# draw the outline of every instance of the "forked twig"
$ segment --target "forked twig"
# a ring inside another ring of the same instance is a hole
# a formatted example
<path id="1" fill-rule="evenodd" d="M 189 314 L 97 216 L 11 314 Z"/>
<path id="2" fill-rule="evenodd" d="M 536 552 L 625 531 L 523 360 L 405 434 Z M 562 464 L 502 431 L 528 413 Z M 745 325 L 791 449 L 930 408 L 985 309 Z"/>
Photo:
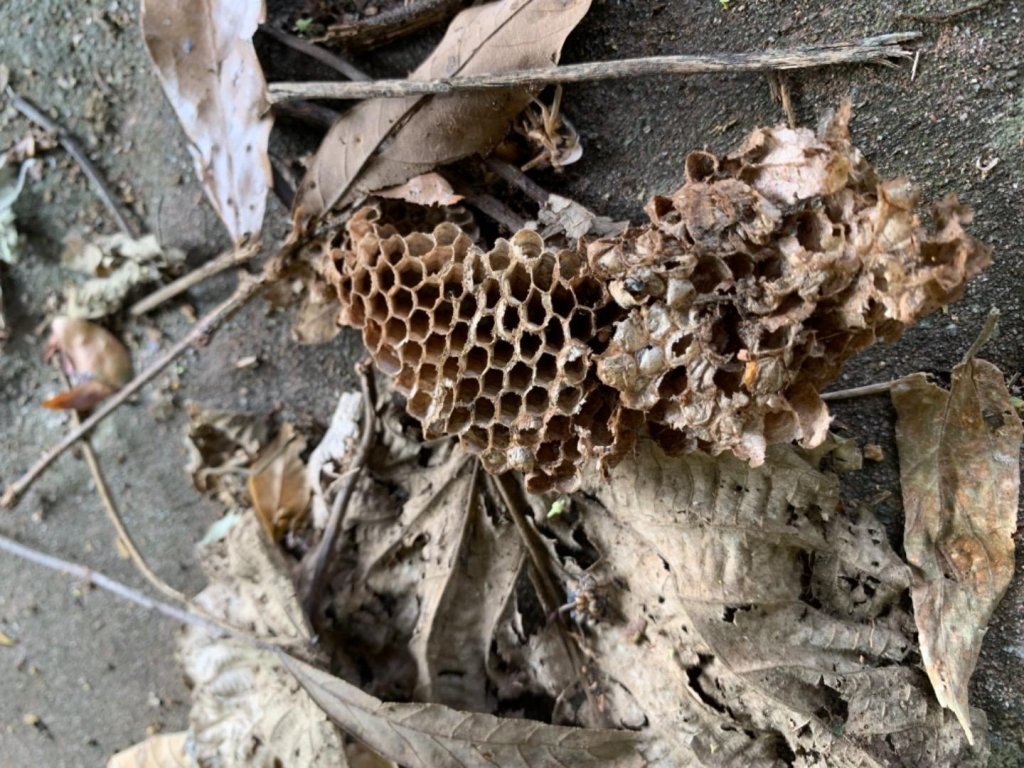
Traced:
<path id="1" fill-rule="evenodd" d="M 107 516 L 136 569 L 154 588 L 171 599 L 184 603 L 188 602 L 187 596 L 172 587 L 157 575 L 148 564 L 126 527 L 108 486 L 97 456 L 87 436 L 80 441 L 84 457 L 98 494 Z M 78 411 L 71 409 L 72 422 L 76 428 L 81 426 L 81 420 Z M 66 374 L 61 369 L 60 374 L 66 388 L 71 386 Z"/>
<path id="2" fill-rule="evenodd" d="M 82 437 L 87 434 L 190 347 L 203 344 L 223 323 L 261 291 L 268 281 L 268 271 L 254 276 L 240 271 L 238 286 L 232 296 L 199 320 L 187 334 L 137 375 L 123 388 L 102 402 L 96 410 L 75 429 L 49 450 L 20 477 L 6 488 L 0 502 L 1 507 L 12 508 L 28 488 L 56 459 Z"/>
<path id="3" fill-rule="evenodd" d="M 589 63 L 433 80 L 380 80 L 368 82 L 286 82 L 269 85 L 269 99 L 272 104 L 283 100 L 328 98 L 337 99 L 394 98 L 414 95 L 452 93 L 462 91 L 544 86 L 549 84 L 580 82 L 667 74 L 684 75 L 721 72 L 745 72 L 808 68 L 851 63 L 879 63 L 891 58 L 910 58 L 912 54 L 897 44 L 920 38 L 918 31 L 883 35 L 847 43 L 751 53 L 731 53 L 700 55 L 662 56 Z"/>
<path id="4" fill-rule="evenodd" d="M 305 590 L 302 603 L 305 614 L 315 627 L 316 611 L 323 590 L 326 567 L 335 548 L 347 507 L 364 472 L 376 434 L 376 407 L 371 362 L 365 361 L 356 365 L 363 402 L 363 422 L 360 442 L 352 458 L 346 483 L 335 497 L 322 537 L 316 546 L 301 563 L 299 580 L 300 588 Z"/>
<path id="5" fill-rule="evenodd" d="M 48 132 L 53 133 L 66 152 L 75 160 L 91 183 L 95 192 L 122 231 L 134 238 L 140 237 L 140 228 L 125 216 L 101 174 L 88 157 L 81 146 L 74 137 L 30 102 L 8 86 L 7 95 L 15 109 L 27 118 Z"/>
<path id="6" fill-rule="evenodd" d="M 190 272 L 151 293 L 131 306 L 129 311 L 132 316 L 138 316 L 148 313 L 163 303 L 172 299 L 203 281 L 230 268 L 245 265 L 261 252 L 261 243 L 257 241 L 243 244 L 224 252 Z"/>

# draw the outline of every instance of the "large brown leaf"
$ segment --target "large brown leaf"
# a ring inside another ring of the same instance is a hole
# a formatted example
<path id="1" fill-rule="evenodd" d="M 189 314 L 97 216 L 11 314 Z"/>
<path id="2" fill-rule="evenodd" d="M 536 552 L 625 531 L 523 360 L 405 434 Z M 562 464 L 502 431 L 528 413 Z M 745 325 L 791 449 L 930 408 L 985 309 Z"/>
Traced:
<path id="1" fill-rule="evenodd" d="M 372 191 L 394 185 L 466 156 L 491 149 L 506 134 L 510 121 L 529 104 L 532 94 L 529 88 L 364 101 L 345 114 L 331 129 L 318 150 L 297 193 L 292 215 L 301 229 L 334 206 L 347 206 Z M 455 18 L 437 49 L 410 75 L 411 79 L 428 80 L 549 66 L 557 64 L 563 42 L 589 9 L 590 0 L 504 0 L 465 10 Z"/>
<path id="2" fill-rule="evenodd" d="M 298 659 L 282 654 L 280 660 L 338 726 L 384 756 L 410 768 L 467 768 L 500 766 L 537 767 L 557 766 L 623 768 L 650 764 L 639 752 L 639 738 L 632 732 L 561 727 L 529 720 L 501 718 L 490 715 L 461 712 L 441 705 L 413 703 L 385 703 L 350 684 Z"/>
<path id="3" fill-rule="evenodd" d="M 890 392 L 897 412 L 896 428 L 905 516 L 904 548 L 914 571 L 912 597 L 924 665 L 940 704 L 954 711 L 971 741 L 975 738 L 969 716 L 968 683 L 976 665 L 987 624 L 1012 579 L 1014 564 L 1014 544 L 1020 476 L 1019 455 L 1023 430 L 1000 372 L 993 364 L 975 358 L 955 367 L 950 392 L 928 382 L 922 373 L 899 380 Z"/>
<path id="4" fill-rule="evenodd" d="M 189 139 L 198 174 L 210 200 L 232 238 L 237 241 L 246 234 L 257 235 L 261 229 L 271 177 L 267 145 L 272 122 L 266 114 L 266 83 L 251 40 L 265 13 L 263 0 L 142 0 L 141 17 L 145 43 L 165 91 Z"/>

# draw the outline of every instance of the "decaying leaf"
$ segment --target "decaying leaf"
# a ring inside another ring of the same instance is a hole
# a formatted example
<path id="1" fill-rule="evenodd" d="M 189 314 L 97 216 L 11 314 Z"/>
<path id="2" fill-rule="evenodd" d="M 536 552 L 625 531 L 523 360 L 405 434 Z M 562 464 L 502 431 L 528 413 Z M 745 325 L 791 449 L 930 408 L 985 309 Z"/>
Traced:
<path id="1" fill-rule="evenodd" d="M 264 0 L 142 0 L 141 20 L 145 43 L 163 87 L 187 135 L 199 178 L 215 210 L 236 243 L 245 235 L 258 236 L 262 225 L 267 193 L 271 186 L 271 171 L 267 146 L 272 123 L 267 111 L 266 84 L 251 39 L 265 15 Z"/>
<path id="2" fill-rule="evenodd" d="M 188 401 L 185 405 L 188 418 L 188 423 L 185 444 L 189 457 L 186 467 L 196 489 L 216 496 L 228 510 L 248 507 L 248 494 L 243 470 L 253 463 L 268 440 L 269 434 L 267 419 L 255 414 L 210 408 Z"/>
<path id="3" fill-rule="evenodd" d="M 184 630 L 178 653 L 192 689 L 192 706 L 189 719 L 198 763 L 206 768 L 323 768 L 345 766 L 341 735 L 271 651 L 257 649 L 239 640 L 213 637 L 192 625 Z M 201 558 L 211 584 L 195 599 L 200 608 L 232 625 L 247 628 L 260 637 L 309 644 L 313 635 L 302 613 L 282 557 L 267 540 L 251 513 L 230 531 L 225 539 L 205 549 Z"/>
<path id="4" fill-rule="evenodd" d="M 413 177 L 472 154 L 489 150 L 504 137 L 512 119 L 532 101 L 529 88 L 364 101 L 345 114 L 332 128 L 319 148 L 295 197 L 293 216 L 297 228 L 304 233 L 311 223 L 331 209 L 347 207 L 373 191 L 404 182 Z M 502 0 L 464 10 L 453 20 L 437 49 L 410 75 L 410 79 L 428 80 L 556 65 L 565 39 L 587 12 L 591 0 Z"/>
<path id="5" fill-rule="evenodd" d="M 589 457 L 610 466 L 628 454 L 644 427 L 667 451 L 728 451 L 756 465 L 764 460 L 767 446 L 795 440 L 810 448 L 826 439 L 830 416 L 819 394 L 851 355 L 879 339 L 893 340 L 915 319 L 959 297 L 966 281 L 989 264 L 989 250 L 963 230 L 971 214 L 950 197 L 933 207 L 933 227 L 922 223 L 916 212 L 918 194 L 906 180 L 881 181 L 849 140 L 847 104 L 819 133 L 781 128 L 755 130 L 739 150 L 723 158 L 695 151 L 686 158 L 686 183 L 670 196 L 655 196 L 646 207 L 651 224 L 588 243 L 545 243 L 537 233 L 525 229 L 485 250 L 450 223 L 407 235 L 389 222 L 382 208 L 367 206 L 346 221 L 346 232 L 316 244 L 319 262 L 338 289 L 344 323 L 359 329 L 378 367 L 393 378 L 429 438 L 453 435 L 493 473 L 522 470 L 532 491 L 575 489 Z"/>
<path id="6" fill-rule="evenodd" d="M 628 222 L 616 222 L 607 217 L 599 215 L 576 202 L 567 198 L 552 194 L 538 212 L 538 221 L 541 226 L 540 233 L 545 239 L 562 234 L 571 241 L 590 235 L 600 237 L 621 233 L 628 227 Z"/>
<path id="7" fill-rule="evenodd" d="M 136 239 L 126 234 L 118 233 L 87 240 L 78 234 L 67 237 L 61 261 L 66 268 L 91 276 L 84 284 L 69 286 L 66 295 L 66 313 L 73 318 L 94 319 L 113 314 L 119 310 L 133 289 L 177 273 L 185 263 L 185 254 L 178 249 L 162 247 L 153 234 Z"/>
<path id="8" fill-rule="evenodd" d="M 455 205 L 462 200 L 463 196 L 456 194 L 450 183 L 442 176 L 436 172 L 432 172 L 413 177 L 403 184 L 385 189 L 376 191 L 375 196 L 388 199 L 400 199 L 415 205 L 426 206 L 436 205 L 441 206 Z"/>
<path id="9" fill-rule="evenodd" d="M 71 389 L 49 398 L 42 403 L 47 408 L 59 409 L 88 410 L 132 379 L 132 367 L 131 358 L 127 350 L 119 340 L 103 327 L 85 320 L 63 317 L 58 317 L 53 320 L 45 354 L 47 361 L 55 354 L 60 354 L 61 363 L 72 384 Z"/>
<path id="10" fill-rule="evenodd" d="M 324 436 L 309 456 L 306 467 L 306 481 L 312 493 L 311 516 L 313 526 L 320 531 L 325 527 L 329 514 L 324 489 L 334 481 L 347 466 L 347 461 L 354 448 L 360 432 L 359 421 L 363 412 L 362 397 L 359 392 L 343 392 Z"/>
<path id="11" fill-rule="evenodd" d="M 619 711 L 614 692 L 626 689 L 647 718 L 641 733 L 662 747 L 668 765 L 818 766 L 824 768 L 901 765 L 979 767 L 987 761 L 985 714 L 971 711 L 978 737 L 972 750 L 959 727 L 932 698 L 926 678 L 914 665 L 913 619 L 901 605 L 910 582 L 909 570 L 889 547 L 884 529 L 867 510 L 840 510 L 837 478 L 819 471 L 791 447 L 772 447 L 762 467 L 753 468 L 733 457 L 696 454 L 671 459 L 650 441 L 644 441 L 603 480 L 591 472 L 585 495 L 574 498 L 573 512 L 546 524 L 566 539 L 589 543 L 591 549 L 568 558 L 588 557 L 608 605 L 605 619 L 589 625 L 584 643 L 592 659 L 593 687 L 614 725 L 635 716 Z M 532 500 L 539 521 L 547 508 L 544 498 Z"/>
<path id="12" fill-rule="evenodd" d="M 23 188 L 30 163 L 26 162 L 15 172 L 13 166 L 0 162 L 0 264 L 11 265 L 16 263 L 18 256 L 19 234 L 16 228 L 13 207 Z M 0 341 L 7 337 L 2 287 L 0 285 Z"/>
<path id="13" fill-rule="evenodd" d="M 183 732 L 155 735 L 113 756 L 107 764 L 107 768 L 193 768 L 197 765 L 188 752 L 188 732 Z"/>
<path id="14" fill-rule="evenodd" d="M 257 516 L 270 539 L 276 542 L 287 532 L 301 527 L 305 520 L 311 493 L 301 455 L 306 445 L 306 439 L 296 432 L 292 424 L 284 424 L 273 441 L 265 447 L 255 462 L 248 480 L 248 490 Z"/>
<path id="15" fill-rule="evenodd" d="M 922 373 L 906 377 L 895 384 L 890 393 L 897 412 L 896 430 L 905 518 L 904 549 L 915 574 L 911 594 L 924 664 L 939 702 L 955 713 L 970 740 L 975 739 L 968 703 L 968 682 L 975 668 L 989 620 L 1011 581 L 1014 568 L 1014 547 L 1020 478 L 1021 421 L 1011 405 L 1009 392 L 997 367 L 985 361 L 973 358 L 955 367 L 949 393 L 928 381 Z"/>
<path id="16" fill-rule="evenodd" d="M 639 753 L 637 736 L 629 732 L 560 727 L 523 719 L 499 718 L 492 715 L 461 712 L 441 705 L 385 703 L 348 683 L 298 659 L 282 656 L 282 662 L 338 726 L 383 755 L 408 768 L 511 766 L 536 767 L 561 765 L 624 768 L 649 764 Z"/>

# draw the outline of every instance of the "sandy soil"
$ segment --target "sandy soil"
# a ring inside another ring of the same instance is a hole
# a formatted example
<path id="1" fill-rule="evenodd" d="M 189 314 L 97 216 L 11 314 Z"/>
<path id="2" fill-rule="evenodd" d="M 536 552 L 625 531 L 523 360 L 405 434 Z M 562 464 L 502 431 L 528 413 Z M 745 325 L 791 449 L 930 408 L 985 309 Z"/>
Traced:
<path id="1" fill-rule="evenodd" d="M 883 173 L 917 179 L 931 198 L 954 190 L 977 210 L 975 233 L 996 248 L 996 263 L 949 312 L 930 317 L 892 347 L 873 349 L 850 364 L 841 386 L 878 381 L 918 370 L 947 372 L 969 345 L 991 305 L 1003 310 L 1002 332 L 985 351 L 1009 375 L 1024 368 L 1020 221 L 1024 213 L 1024 9 L 1018 0 L 1001 0 L 950 23 L 929 24 L 897 19 L 896 9 L 935 14 L 956 4 L 855 1 L 796 11 L 790 2 L 734 0 L 725 11 L 717 0 L 598 0 L 566 48 L 565 62 L 672 53 L 694 53 L 823 42 L 920 27 L 925 33 L 915 80 L 909 70 L 860 67 L 788 75 L 799 118 L 809 124 L 848 93 L 856 106 L 853 137 Z M 185 726 L 187 694 L 173 656 L 176 627 L 52 573 L 4 557 L 0 559 L 0 629 L 18 644 L 0 648 L 0 763 L 15 766 L 96 766 L 152 729 L 176 730 Z M 13 84 L 80 137 L 108 178 L 146 226 L 199 263 L 225 245 L 223 233 L 194 180 L 182 135 L 149 67 L 138 34 L 136 8 L 123 0 L 8 0 L 0 5 L 0 62 L 10 67 Z M 220 512 L 193 491 L 184 472 L 183 403 L 190 398 L 212 405 L 264 411 L 279 407 L 283 417 L 321 422 L 328 418 L 340 389 L 348 388 L 359 345 L 349 333 L 323 348 L 303 348 L 289 341 L 286 319 L 257 304 L 244 311 L 201 353 L 192 353 L 98 430 L 93 440 L 129 525 L 158 572 L 183 591 L 202 586 L 192 547 Z M 641 206 L 652 193 L 677 187 L 684 153 L 694 147 L 730 148 L 753 126 L 781 120 L 763 76 L 708 76 L 574 86 L 566 92 L 565 108 L 585 138 L 585 158 L 565 173 L 537 176 L 544 185 L 616 217 L 642 218 Z M 30 184 L 17 206 L 19 228 L 29 236 L 22 263 L 2 278 L 12 336 L 0 359 L 0 422 L 4 436 L 0 480 L 6 484 L 67 430 L 67 418 L 36 405 L 58 385 L 39 357 L 45 340 L 34 333 L 67 275 L 59 268 L 60 240 L 72 227 L 113 231 L 82 176 L 60 152 L 49 155 L 40 181 Z M 0 513 L 0 531 L 140 586 L 130 564 L 119 557 L 82 460 L 70 454 L 60 460 L 15 511 Z M 1024 577 L 1018 576 L 992 624 L 972 688 L 972 702 L 987 710 L 992 730 L 993 767 L 1024 764 Z M 878 509 L 896 537 L 901 521 L 890 408 L 885 397 L 839 405 L 835 410 L 838 426 L 861 442 L 880 443 L 889 458 L 851 479 L 850 498 L 867 499 L 894 492 Z M 139 367 L 188 327 L 179 305 L 125 328 Z M 187 301 L 201 313 L 231 290 L 226 276 L 191 292 Z M 0 114 L 0 147 L 20 138 L 28 124 L 7 107 Z M 411 56 L 391 56 L 371 61 L 372 72 L 401 75 Z M 271 210 L 270 231 L 281 233 L 286 214 L 279 206 Z M 174 398 L 170 415 L 155 413 L 155 396 Z M 257 369 L 235 370 L 235 359 L 259 355 Z"/>

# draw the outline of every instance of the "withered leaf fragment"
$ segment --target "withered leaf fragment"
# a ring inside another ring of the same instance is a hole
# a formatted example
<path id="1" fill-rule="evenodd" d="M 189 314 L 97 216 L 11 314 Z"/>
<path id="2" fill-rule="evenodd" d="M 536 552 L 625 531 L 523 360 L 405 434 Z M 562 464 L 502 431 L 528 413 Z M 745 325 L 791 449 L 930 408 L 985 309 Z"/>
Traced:
<path id="1" fill-rule="evenodd" d="M 248 481 L 248 488 L 255 512 L 271 541 L 279 541 L 289 529 L 296 530 L 304 521 L 309 505 L 311 493 L 306 476 L 306 469 L 301 457 L 306 445 L 306 439 L 296 432 L 293 425 L 285 423 L 272 443 L 265 447 L 253 465 Z"/>
<path id="2" fill-rule="evenodd" d="M 452 434 L 492 472 L 523 471 L 531 491 L 576 489 L 584 461 L 596 457 L 609 467 L 631 450 L 643 424 L 667 451 L 729 452 L 756 465 L 764 461 L 768 445 L 796 440 L 809 449 L 824 441 L 831 417 L 818 391 L 837 376 L 848 357 L 879 339 L 892 340 L 919 317 L 959 297 L 965 281 L 988 264 L 989 250 L 962 230 L 970 215 L 951 196 L 933 207 L 933 226 L 924 225 L 916 212 L 918 192 L 904 179 L 882 182 L 850 142 L 845 108 L 817 135 L 807 129 L 758 129 L 738 151 L 722 158 L 698 151 L 687 156 L 685 184 L 669 196 L 655 196 L 646 207 L 651 223 L 616 236 L 558 247 L 526 229 L 483 249 L 452 223 L 407 234 L 378 206 L 366 206 L 346 222 L 346 233 L 319 244 L 317 262 L 338 288 L 342 323 L 358 328 L 379 369 L 391 375 L 429 438 Z"/>
<path id="3" fill-rule="evenodd" d="M 501 718 L 486 714 L 462 712 L 436 704 L 382 702 L 343 680 L 295 658 L 281 655 L 282 663 L 337 725 L 382 755 L 408 768 L 471 768 L 500 765 L 528 768 L 562 765 L 584 768 L 638 768 L 651 764 L 639 753 L 640 739 L 633 732 L 561 727 L 524 719 Z"/>
<path id="4" fill-rule="evenodd" d="M 332 208 L 349 206 L 375 190 L 397 184 L 464 157 L 489 150 L 505 136 L 511 120 L 531 102 L 531 90 L 522 88 L 473 93 L 366 100 L 342 116 L 323 140 L 296 195 L 292 218 L 301 232 Z M 466 9 L 454 19 L 436 50 L 410 75 L 410 79 L 430 80 L 556 65 L 565 39 L 589 9 L 590 0 L 502 0 Z"/>
<path id="5" fill-rule="evenodd" d="M 897 381 L 890 393 L 897 412 L 896 431 L 905 517 L 904 548 L 915 573 L 911 592 L 924 665 L 940 704 L 954 711 L 970 740 L 974 739 L 968 703 L 968 684 L 977 662 L 988 622 L 1011 581 L 1014 568 L 1013 534 L 1016 528 L 1022 429 L 999 368 L 984 360 L 970 359 L 954 368 L 950 392 L 930 383 L 922 373 Z"/>
<path id="6" fill-rule="evenodd" d="M 267 193 L 271 186 L 271 172 L 267 147 L 272 121 L 267 114 L 266 84 L 251 38 L 265 15 L 264 0 L 142 0 L 141 18 L 144 40 L 163 87 L 189 139 L 189 145 L 199 178 L 212 204 L 234 241 L 246 235 L 258 236 L 262 225 Z"/>
<path id="7" fill-rule="evenodd" d="M 189 720 L 198 765 L 228 768 L 323 768 L 345 766 L 341 734 L 294 681 L 273 651 L 257 648 L 240 639 L 213 636 L 191 625 L 181 635 L 178 653 L 193 694 Z M 309 648 L 313 637 L 299 604 L 283 557 L 262 533 L 254 516 L 248 513 L 222 540 L 200 550 L 201 561 L 210 583 L 194 600 L 202 610 L 236 627 L 244 627 L 259 637 Z"/>
<path id="8" fill-rule="evenodd" d="M 251 413 L 210 408 L 189 400 L 185 405 L 188 421 L 185 442 L 188 459 L 186 468 L 197 491 L 215 495 L 229 511 L 248 506 L 247 487 L 243 473 L 256 459 L 269 438 L 267 420 Z"/>
<path id="9" fill-rule="evenodd" d="M 47 361 L 55 354 L 61 355 L 61 364 L 71 383 L 71 389 L 49 398 L 42 403 L 47 408 L 58 409 L 89 410 L 132 379 L 132 365 L 130 355 L 122 343 L 105 328 L 85 320 L 63 317 L 58 317 L 53 320 L 45 354 Z"/>
<path id="10" fill-rule="evenodd" d="M 107 768 L 193 768 L 195 763 L 189 755 L 187 750 L 188 732 L 183 732 L 164 734 L 157 734 L 114 755 L 107 764 Z"/>

